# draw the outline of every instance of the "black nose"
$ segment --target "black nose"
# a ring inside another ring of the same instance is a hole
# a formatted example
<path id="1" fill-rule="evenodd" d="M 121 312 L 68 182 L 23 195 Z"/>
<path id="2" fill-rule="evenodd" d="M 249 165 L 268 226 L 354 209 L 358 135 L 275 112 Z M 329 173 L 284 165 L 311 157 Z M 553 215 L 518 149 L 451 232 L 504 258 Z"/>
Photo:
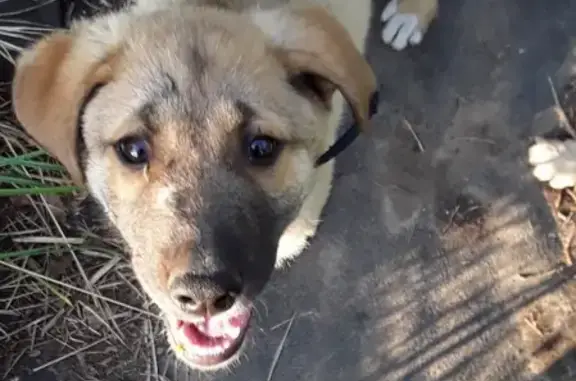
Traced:
<path id="1" fill-rule="evenodd" d="M 212 316 L 230 309 L 241 292 L 241 285 L 239 281 L 230 277 L 220 275 L 216 276 L 200 276 L 192 274 L 187 274 L 175 279 L 170 286 L 170 294 L 175 303 L 186 312 Z"/>

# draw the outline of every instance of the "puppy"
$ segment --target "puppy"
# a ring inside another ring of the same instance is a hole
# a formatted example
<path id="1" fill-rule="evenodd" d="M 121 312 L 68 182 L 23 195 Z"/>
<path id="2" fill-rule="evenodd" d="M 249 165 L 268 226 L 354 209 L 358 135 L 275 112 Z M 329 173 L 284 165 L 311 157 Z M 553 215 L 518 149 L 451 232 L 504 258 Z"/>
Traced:
<path id="1" fill-rule="evenodd" d="M 365 128 L 376 89 L 375 75 L 362 54 L 372 8 L 369 0 L 327 0 L 141 0 L 123 10 L 77 22 L 70 30 L 55 31 L 24 51 L 18 59 L 13 86 L 13 104 L 16 115 L 26 131 L 66 167 L 75 183 L 84 184 L 129 248 L 133 267 L 142 287 L 163 312 L 169 342 L 179 358 L 193 368 L 211 370 L 226 367 L 238 358 L 250 321 L 252 304 L 276 268 L 300 253 L 315 232 L 331 188 L 336 132 L 345 102 L 351 107 L 358 130 Z M 386 39 L 399 49 L 407 41 L 418 44 L 436 2 L 404 0 L 387 11 L 388 28 L 395 29 L 401 24 L 400 33 L 385 32 Z"/>

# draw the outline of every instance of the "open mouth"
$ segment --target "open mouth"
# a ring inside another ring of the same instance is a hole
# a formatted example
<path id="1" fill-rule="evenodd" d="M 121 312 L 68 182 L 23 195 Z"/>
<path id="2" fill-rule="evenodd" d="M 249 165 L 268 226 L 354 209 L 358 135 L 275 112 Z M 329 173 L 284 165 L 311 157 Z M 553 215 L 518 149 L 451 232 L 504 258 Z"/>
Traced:
<path id="1" fill-rule="evenodd" d="M 178 356 L 195 367 L 204 369 L 217 368 L 224 365 L 235 357 L 241 348 L 248 328 L 251 314 L 249 310 L 239 312 L 222 314 L 225 316 L 207 317 L 201 321 L 195 322 L 188 322 L 181 320 L 170 321 L 170 330 L 172 334 L 169 337 L 173 348 Z"/>

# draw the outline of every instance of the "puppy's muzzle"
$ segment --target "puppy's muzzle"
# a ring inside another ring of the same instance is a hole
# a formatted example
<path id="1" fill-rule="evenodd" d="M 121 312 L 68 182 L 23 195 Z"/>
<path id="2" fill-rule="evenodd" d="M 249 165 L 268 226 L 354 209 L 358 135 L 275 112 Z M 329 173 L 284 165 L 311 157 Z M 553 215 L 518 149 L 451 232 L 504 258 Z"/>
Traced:
<path id="1" fill-rule="evenodd" d="M 251 316 L 250 305 L 242 297 L 242 284 L 239 277 L 234 276 L 230 273 L 221 272 L 209 275 L 200 275 L 189 273 L 177 277 L 169 284 L 169 293 L 172 300 L 182 311 L 184 316 L 189 316 L 184 320 L 168 320 L 168 326 L 171 331 L 171 339 L 175 341 L 172 346 L 183 348 L 184 354 L 179 354 L 199 367 L 207 369 L 220 366 L 236 356 L 244 340 Z"/>

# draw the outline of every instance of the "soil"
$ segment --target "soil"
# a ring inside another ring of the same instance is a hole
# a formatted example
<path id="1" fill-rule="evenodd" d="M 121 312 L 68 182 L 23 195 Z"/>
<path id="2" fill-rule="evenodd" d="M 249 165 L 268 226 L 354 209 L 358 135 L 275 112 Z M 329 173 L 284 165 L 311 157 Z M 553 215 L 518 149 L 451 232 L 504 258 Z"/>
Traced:
<path id="1" fill-rule="evenodd" d="M 549 191 L 534 181 L 525 162 L 526 149 L 534 136 L 558 132 L 550 107 L 554 105 L 547 76 L 557 84 L 566 113 L 573 123 L 576 107 L 573 81 L 575 69 L 576 4 L 569 0 L 549 2 L 510 0 L 443 0 L 440 13 L 421 46 L 398 54 L 380 44 L 378 15 L 386 2 L 375 1 L 374 28 L 367 53 L 380 79 L 381 103 L 369 136 L 358 141 L 338 159 L 338 175 L 323 224 L 307 253 L 289 269 L 278 273 L 262 297 L 245 359 L 233 371 L 216 375 L 201 375 L 173 362 L 161 333 L 154 330 L 159 375 L 171 380 L 266 380 L 275 363 L 271 380 L 454 381 L 564 381 L 576 379 L 576 269 L 567 265 L 565 247 L 573 228 L 570 213 L 574 203 L 569 194 Z M 29 373 L 32 368 L 70 352 L 66 346 L 54 344 L 39 352 L 25 352 L 10 375 L 25 380 L 88 380 L 82 369 L 95 378 L 110 380 L 140 380 L 155 372 L 149 358 L 134 357 L 134 344 L 148 332 L 140 326 L 128 325 L 125 332 L 133 341 L 88 351 L 83 357 L 73 356 L 40 373 Z M 294 312 L 296 317 L 277 362 L 273 360 Z M 424 147 L 423 153 L 406 125 L 410 125 Z M 1 217 L 11 214 L 5 203 Z M 21 352 L 9 350 L 11 357 Z"/>

